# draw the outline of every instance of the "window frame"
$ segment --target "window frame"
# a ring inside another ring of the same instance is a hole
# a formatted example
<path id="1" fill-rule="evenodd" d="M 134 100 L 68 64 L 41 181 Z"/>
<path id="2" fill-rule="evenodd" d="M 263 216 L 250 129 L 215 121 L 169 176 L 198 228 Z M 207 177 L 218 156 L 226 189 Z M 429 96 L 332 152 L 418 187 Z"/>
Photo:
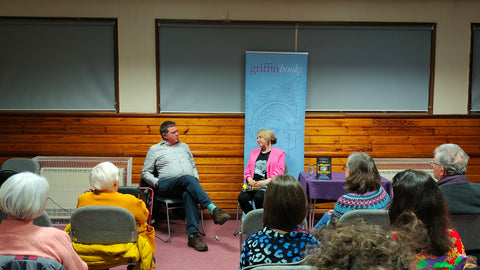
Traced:
<path id="1" fill-rule="evenodd" d="M 480 23 L 471 23 L 471 33 L 470 56 L 469 78 L 468 95 L 468 114 L 473 114 L 477 115 L 480 114 L 480 100 L 479 98 L 478 102 L 479 104 L 474 103 L 473 95 L 477 93 L 480 97 L 480 78 L 473 77 L 476 75 L 480 77 Z M 473 111 L 474 104 L 479 107 L 478 110 Z M 478 40 L 478 45 L 475 41 L 475 38 Z M 474 84 L 478 80 L 478 85 Z M 479 35 L 475 36 L 475 33 Z"/>
<path id="2" fill-rule="evenodd" d="M 234 21 L 202 20 L 188 20 L 166 19 L 155 19 L 156 32 L 156 41 L 157 85 L 157 113 L 166 113 L 160 106 L 160 97 L 161 93 L 160 84 L 160 65 L 159 34 L 159 24 L 164 23 L 183 23 L 187 25 L 190 24 L 215 24 L 222 25 L 235 23 L 256 25 L 254 24 L 289 25 L 295 26 L 296 30 L 295 43 L 295 52 L 298 52 L 298 27 L 305 26 L 329 26 L 333 25 L 342 26 L 356 26 L 360 25 L 367 26 L 389 26 L 393 27 L 414 26 L 426 26 L 431 27 L 430 36 L 429 75 L 427 76 L 428 82 L 428 89 L 425 90 L 428 99 L 425 111 L 400 111 L 389 110 L 385 111 L 375 110 L 355 111 L 351 110 L 339 111 L 332 111 L 310 110 L 307 112 L 312 113 L 327 113 L 331 114 L 335 113 L 362 114 L 405 114 L 410 114 L 429 115 L 433 114 L 433 94 L 435 63 L 435 51 L 436 29 L 436 23 L 426 22 L 322 22 L 302 21 L 298 22 L 290 21 L 244 21 L 240 20 Z M 193 111 L 189 112 L 179 112 L 188 114 L 193 113 L 205 113 L 201 111 Z M 219 111 L 214 113 L 227 113 L 225 112 Z"/>
<path id="3" fill-rule="evenodd" d="M 110 63 L 113 69 L 112 80 L 110 82 L 113 89 L 112 90 L 108 90 L 108 95 L 112 95 L 114 99 L 107 99 L 112 106 L 111 107 L 107 106 L 104 108 L 96 107 L 98 108 L 84 108 L 86 109 L 79 108 L 75 109 L 55 108 L 47 108 L 31 109 L 27 108 L 13 109 L 0 109 L 0 113 L 16 113 L 20 114 L 25 113 L 34 113 L 38 114 L 47 113 L 53 113 L 61 115 L 75 113 L 86 113 L 90 114 L 94 113 L 109 114 L 119 114 L 119 84 L 118 51 L 118 18 L 102 18 L 56 17 L 32 17 L 10 16 L 0 16 L 0 20 L 9 21 L 7 20 L 31 22 L 40 21 L 45 21 L 45 23 L 58 24 L 58 25 L 71 23 L 73 25 L 77 23 L 85 25 L 89 23 L 93 24 L 98 23 L 102 26 L 109 26 L 111 23 L 112 29 L 111 36 L 114 40 L 111 40 L 112 47 L 111 49 L 113 62 Z M 92 99 L 96 94 L 92 91 Z M 107 93 L 106 91 L 101 93 Z"/>

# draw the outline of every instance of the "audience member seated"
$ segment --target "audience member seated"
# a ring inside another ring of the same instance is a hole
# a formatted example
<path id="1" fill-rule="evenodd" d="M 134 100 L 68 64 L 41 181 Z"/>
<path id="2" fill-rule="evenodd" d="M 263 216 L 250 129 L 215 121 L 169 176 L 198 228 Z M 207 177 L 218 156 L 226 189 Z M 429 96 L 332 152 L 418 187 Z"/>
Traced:
<path id="1" fill-rule="evenodd" d="M 266 191 L 265 196 L 263 217 L 264 229 L 248 237 L 244 243 L 240 258 L 240 269 L 251 265 L 298 262 L 302 259 L 305 249 L 310 246 L 315 247 L 319 245 L 316 239 L 304 228 L 303 223 L 305 219 L 307 210 L 307 201 L 306 196 L 301 185 L 296 178 L 290 175 L 278 175 L 270 182 L 269 187 Z"/>
<path id="2" fill-rule="evenodd" d="M 434 156 L 432 164 L 433 176 L 438 180 L 437 184 L 438 184 L 447 202 L 450 214 L 480 214 L 480 184 L 471 182 L 468 182 L 465 173 L 466 173 L 469 157 L 462 148 L 455 144 L 443 144 L 434 149 Z"/>
<path id="3" fill-rule="evenodd" d="M 250 152 L 249 160 L 245 169 L 244 177 L 245 185 L 238 197 L 238 201 L 243 212 L 246 213 L 254 209 L 250 202 L 253 200 L 256 208 L 257 209 L 263 208 L 264 196 L 267 186 L 273 177 L 284 173 L 285 169 L 285 151 L 271 146 L 277 142 L 274 132 L 268 129 L 262 129 L 257 132 L 257 143 L 260 148 L 254 149 Z"/>
<path id="4" fill-rule="evenodd" d="M 220 208 L 215 205 L 200 184 L 198 171 L 196 167 L 194 158 L 187 143 L 180 142 L 178 129 L 175 122 L 169 121 L 164 121 L 160 127 L 160 133 L 162 137 L 162 141 L 150 147 L 147 153 L 142 170 L 142 179 L 152 186 L 157 194 L 164 194 L 173 198 L 178 198 L 183 200 L 186 220 L 186 231 L 188 236 L 187 245 L 198 251 L 207 251 L 208 247 L 199 235 L 199 230 L 198 205 L 200 204 L 202 210 L 208 209 L 215 224 L 223 225 L 231 217 Z"/>
<path id="5" fill-rule="evenodd" d="M 413 238 L 402 230 L 394 230 L 392 233 L 389 229 L 379 226 L 370 224 L 363 220 L 359 219 L 351 223 L 335 224 L 332 226 L 324 226 L 313 232 L 314 236 L 320 240 L 320 246 L 316 248 L 307 250 L 307 254 L 306 263 L 315 267 L 319 270 L 342 269 L 369 270 L 404 270 L 411 269 L 414 262 L 415 251 L 415 246 Z"/>
<path id="6" fill-rule="evenodd" d="M 102 162 L 94 167 L 90 174 L 90 182 L 91 190 L 82 194 L 78 197 L 77 208 L 88 206 L 100 205 L 105 206 L 115 206 L 127 209 L 135 218 L 137 229 L 139 233 L 139 241 L 148 241 L 147 245 L 139 245 L 144 248 L 141 251 L 142 265 L 149 265 L 153 268 L 152 256 L 155 249 L 155 232 L 153 227 L 146 223 L 148 218 L 148 211 L 144 202 L 130 194 L 123 194 L 118 192 L 119 181 L 118 183 L 119 172 L 118 168 L 110 162 Z M 88 251 L 83 252 L 79 252 L 80 245 L 76 244 L 75 248 L 82 258 L 87 261 Z M 70 228 L 69 224 L 65 229 L 67 232 Z"/>
<path id="7" fill-rule="evenodd" d="M 441 191 L 431 176 L 424 172 L 412 170 L 406 170 L 399 173 L 394 177 L 393 186 L 393 198 L 389 207 L 389 215 L 390 223 L 394 226 L 408 226 L 409 222 L 415 221 L 415 219 L 404 217 L 410 215 L 414 215 L 424 224 L 429 236 L 423 244 L 421 252 L 416 255 L 416 269 L 464 269 L 466 261 L 466 254 L 461 240 L 457 232 L 452 227 L 446 202 Z"/>
<path id="8" fill-rule="evenodd" d="M 8 215 L 8 219 L 1 221 L 0 227 L 0 255 L 9 255 L 36 256 L 51 259 L 59 262 L 68 270 L 88 270 L 87 264 L 81 260 L 73 248 L 68 234 L 56 228 L 50 227 L 40 227 L 33 224 L 33 219 L 42 215 L 46 205 L 49 191 L 49 184 L 44 178 L 30 172 L 22 172 L 14 175 L 7 179 L 0 188 L 0 210 Z"/>
<path id="9" fill-rule="evenodd" d="M 391 198 L 381 185 L 381 178 L 374 161 L 370 156 L 364 153 L 353 153 L 348 158 L 345 168 L 345 189 L 351 192 L 340 197 L 335 204 L 334 209 L 324 214 L 320 221 L 314 226 L 317 228 L 331 223 L 347 212 L 358 209 L 386 209 L 386 208 Z"/>

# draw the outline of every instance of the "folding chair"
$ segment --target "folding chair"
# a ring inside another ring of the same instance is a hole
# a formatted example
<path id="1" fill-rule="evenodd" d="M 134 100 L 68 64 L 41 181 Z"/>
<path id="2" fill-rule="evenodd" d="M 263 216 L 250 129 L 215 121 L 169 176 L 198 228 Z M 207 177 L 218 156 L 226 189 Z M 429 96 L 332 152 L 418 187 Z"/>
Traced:
<path id="1" fill-rule="evenodd" d="M 241 233 L 241 229 L 240 231 L 238 224 L 239 226 L 240 217 L 239 219 L 240 209 L 240 203 L 237 203 L 236 218 L 235 229 L 233 235 L 235 236 L 240 233 Z M 251 200 L 250 202 L 253 206 L 254 204 L 254 200 Z"/>
<path id="2" fill-rule="evenodd" d="M 31 159 L 25 158 L 10 158 L 3 163 L 1 167 L 1 170 L 11 170 L 17 172 L 23 172 L 27 171 L 38 174 L 39 173 L 39 169 L 36 163 L 36 162 Z"/>
<path id="3" fill-rule="evenodd" d="M 289 269 L 296 270 L 315 270 L 316 268 L 312 266 L 307 264 L 307 262 L 306 258 L 303 259 L 297 262 L 286 263 L 282 263 L 260 264 L 248 266 L 242 269 L 245 270 L 285 270 Z"/>
<path id="4" fill-rule="evenodd" d="M 47 213 L 47 212 L 44 211 L 42 215 L 38 217 L 33 219 L 33 224 L 38 226 L 47 227 L 51 227 L 52 225 L 51 221 Z M 7 215 L 4 213 L 0 211 L 0 222 L 5 219 L 7 219 Z"/>
<path id="5" fill-rule="evenodd" d="M 84 244 L 94 244 L 107 245 L 125 243 L 134 243 L 138 246 L 138 233 L 135 220 L 132 214 L 124 208 L 112 206 L 87 206 L 76 209 L 72 214 L 71 219 L 71 226 L 70 235 L 72 242 Z M 137 269 L 140 269 L 140 260 L 135 262 L 131 261 L 126 262 L 118 259 L 112 256 L 112 261 L 118 260 L 118 265 L 128 264 L 129 265 L 135 265 Z M 101 265 L 87 263 L 89 267 L 99 269 Z M 78 255 L 82 258 L 82 253 Z"/>
<path id="6" fill-rule="evenodd" d="M 466 251 L 467 255 L 473 255 L 480 259 L 480 214 L 451 214 L 451 220 L 453 224 L 455 229 L 459 234 Z"/>
<path id="7" fill-rule="evenodd" d="M 357 219 L 363 219 L 367 222 L 374 225 L 378 225 L 383 227 L 387 227 L 390 223 L 388 215 L 388 210 L 382 209 L 358 209 L 349 211 L 344 214 L 339 218 L 338 222 L 339 224 L 352 222 Z"/>
<path id="8" fill-rule="evenodd" d="M 65 270 L 64 266 L 60 262 L 50 259 L 36 256 L 22 255 L 0 255 L 0 269 L 19 270 L 37 269 L 48 270 Z"/>
<path id="9" fill-rule="evenodd" d="M 149 187 L 141 187 L 137 185 L 133 185 L 131 186 L 119 186 L 118 191 L 119 193 L 132 195 L 144 201 L 149 212 L 147 222 L 149 224 L 153 223 L 152 222 L 153 202 L 154 194 L 154 190 Z"/>
<path id="10" fill-rule="evenodd" d="M 166 238 L 163 238 L 157 235 L 155 235 L 157 238 L 165 242 L 168 242 L 171 236 L 170 219 L 169 210 L 174 209 L 184 208 L 184 203 L 182 199 L 163 196 L 164 195 L 157 192 L 153 191 L 153 187 L 146 181 L 142 178 L 140 181 L 140 187 L 146 187 L 151 189 L 153 194 L 153 202 L 156 202 L 158 204 L 164 204 L 166 209 L 166 214 L 167 226 L 168 234 Z M 203 211 L 204 210 L 200 209 L 201 225 L 202 229 L 199 233 L 205 237 L 204 219 L 203 215 Z M 152 207 L 152 212 L 155 211 Z M 153 219 L 152 223 L 156 220 Z"/>
<path id="11" fill-rule="evenodd" d="M 244 239 L 246 240 L 250 235 L 262 230 L 263 226 L 263 208 L 259 209 L 255 209 L 247 213 L 244 218 L 242 224 L 242 229 L 240 232 L 240 251 L 242 248 Z"/>

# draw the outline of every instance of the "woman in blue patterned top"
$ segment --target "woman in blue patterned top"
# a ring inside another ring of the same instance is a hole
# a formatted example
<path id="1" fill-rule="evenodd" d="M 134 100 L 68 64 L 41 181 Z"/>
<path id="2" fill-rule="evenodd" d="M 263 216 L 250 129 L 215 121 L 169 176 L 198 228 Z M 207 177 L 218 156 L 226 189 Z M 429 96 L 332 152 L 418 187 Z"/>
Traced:
<path id="1" fill-rule="evenodd" d="M 326 225 L 339 218 L 348 211 L 359 209 L 386 209 L 390 199 L 389 195 L 381 185 L 381 178 L 374 161 L 370 156 L 364 153 L 353 153 L 348 157 L 347 164 L 345 167 L 345 175 L 346 179 L 345 188 L 349 193 L 340 197 L 335 204 L 334 209 L 327 212 L 315 226 L 317 228 Z"/>
<path id="2" fill-rule="evenodd" d="M 306 230 L 298 224 L 302 224 L 306 216 L 307 208 L 307 200 L 303 188 L 296 178 L 290 175 L 279 175 L 274 177 L 265 193 L 263 218 L 264 228 L 260 231 L 248 237 L 243 246 L 240 258 L 240 269 L 250 265 L 280 263 L 286 263 L 297 262 L 301 260 L 307 247 L 315 247 L 319 245 L 316 239 Z"/>

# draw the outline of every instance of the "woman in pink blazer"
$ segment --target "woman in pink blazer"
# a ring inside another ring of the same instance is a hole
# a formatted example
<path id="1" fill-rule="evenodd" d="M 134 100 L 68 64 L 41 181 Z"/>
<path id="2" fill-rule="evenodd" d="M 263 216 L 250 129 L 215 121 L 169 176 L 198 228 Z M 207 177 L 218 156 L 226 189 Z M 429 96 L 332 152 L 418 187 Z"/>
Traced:
<path id="1" fill-rule="evenodd" d="M 250 203 L 253 199 L 256 209 L 263 208 L 263 204 L 264 194 L 268 184 L 274 176 L 283 174 L 285 169 L 285 151 L 271 146 L 277 142 L 274 132 L 268 129 L 262 129 L 257 132 L 257 144 L 261 148 L 253 149 L 250 154 L 249 160 L 245 169 L 244 178 L 245 185 L 238 197 L 239 203 L 243 212 L 246 213 L 254 209 Z"/>

